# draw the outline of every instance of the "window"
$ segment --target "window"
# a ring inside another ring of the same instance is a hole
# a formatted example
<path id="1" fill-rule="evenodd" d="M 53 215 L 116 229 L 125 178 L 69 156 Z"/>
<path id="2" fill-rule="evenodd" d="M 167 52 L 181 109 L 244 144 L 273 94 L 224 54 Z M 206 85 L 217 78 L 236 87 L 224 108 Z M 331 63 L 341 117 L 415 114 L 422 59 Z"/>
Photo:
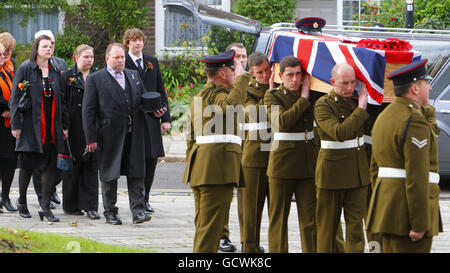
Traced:
<path id="1" fill-rule="evenodd" d="M 166 10 L 164 13 L 164 47 L 178 47 L 182 46 L 183 42 L 192 42 L 192 46 L 197 47 L 205 46 L 201 40 L 210 30 L 210 25 L 201 23 L 199 19 L 179 13 Z M 230 11 L 230 0 L 200 0 L 198 2 L 204 5 L 208 5 L 214 8 Z"/>
<path id="2" fill-rule="evenodd" d="M 9 12 L 7 12 L 5 17 L 0 22 L 0 28 L 3 28 L 14 36 L 15 40 L 19 43 L 26 43 L 31 42 L 34 38 L 34 33 L 38 31 L 43 29 L 47 29 L 51 30 L 54 34 L 60 32 L 59 30 L 62 29 L 62 23 L 64 20 L 64 16 L 62 16 L 57 12 L 50 14 L 44 13 L 42 12 L 34 18 L 30 18 L 27 26 L 23 27 L 19 25 L 22 16 L 20 15 Z"/>
<path id="3" fill-rule="evenodd" d="M 193 46 L 202 46 L 201 42 L 201 38 L 210 30 L 210 26 L 206 24 L 201 23 L 198 18 L 194 17 L 190 17 L 179 13 L 165 11 L 165 24 L 164 47 L 181 47 L 184 41 L 193 42 Z"/>
<path id="4" fill-rule="evenodd" d="M 413 47 L 413 49 L 422 53 L 422 59 L 428 59 L 426 67 L 428 73 L 431 77 L 436 78 L 431 82 L 433 90 L 430 93 L 430 99 L 435 99 L 450 83 L 450 71 L 448 63 L 447 67 L 443 69 L 443 67 L 446 63 L 450 56 L 450 42 L 431 41 L 417 40 L 415 41 L 409 41 Z"/>
<path id="5" fill-rule="evenodd" d="M 222 5 L 222 0 L 211 0 L 207 1 L 210 2 L 207 4 L 212 5 Z"/>
<path id="6" fill-rule="evenodd" d="M 447 90 L 446 94 L 444 94 L 444 97 L 443 95 L 442 100 L 449 100 L 450 102 L 450 90 L 448 87 Z"/>
<path id="7" fill-rule="evenodd" d="M 361 14 L 362 4 L 368 0 L 344 0 L 343 3 L 343 25 L 356 25 L 361 26 L 361 24 L 364 24 L 364 20 L 360 18 Z M 378 1 L 373 1 L 376 2 Z"/>
<path id="8" fill-rule="evenodd" d="M 450 66 L 448 63 L 447 65 L 440 74 L 438 74 L 436 79 L 432 81 L 432 89 L 430 93 L 430 99 L 435 99 L 442 91 L 447 90 L 445 94 L 442 96 L 442 100 L 449 100 L 450 102 L 450 92 L 449 88 L 450 84 Z"/>

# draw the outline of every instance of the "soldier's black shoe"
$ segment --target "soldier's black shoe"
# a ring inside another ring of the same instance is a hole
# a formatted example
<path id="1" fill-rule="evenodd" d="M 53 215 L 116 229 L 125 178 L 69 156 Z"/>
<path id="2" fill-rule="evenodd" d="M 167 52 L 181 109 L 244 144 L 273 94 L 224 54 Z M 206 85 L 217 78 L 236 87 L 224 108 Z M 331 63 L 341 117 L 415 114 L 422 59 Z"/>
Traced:
<path id="1" fill-rule="evenodd" d="M 263 246 L 259 246 L 259 249 L 260 253 L 265 253 L 265 250 Z"/>
<path id="2" fill-rule="evenodd" d="M 236 251 L 236 247 L 234 246 L 228 237 L 227 237 L 220 239 L 219 249 L 220 251 L 225 252 L 234 252 Z"/>

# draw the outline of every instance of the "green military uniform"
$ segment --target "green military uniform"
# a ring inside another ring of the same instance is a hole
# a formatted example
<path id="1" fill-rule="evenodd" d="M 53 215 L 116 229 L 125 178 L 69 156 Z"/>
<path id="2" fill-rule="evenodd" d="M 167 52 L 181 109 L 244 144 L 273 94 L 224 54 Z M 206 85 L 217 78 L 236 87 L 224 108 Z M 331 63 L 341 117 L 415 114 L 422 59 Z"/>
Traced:
<path id="1" fill-rule="evenodd" d="M 370 233 L 382 233 L 382 252 L 427 252 L 431 251 L 432 237 L 438 234 L 442 229 L 439 210 L 439 184 L 437 145 L 437 135 L 439 130 L 436 124 L 434 109 L 427 107 L 423 110 L 404 97 L 397 97 L 395 101 L 382 112 L 375 123 L 373 130 L 373 143 L 371 169 L 371 175 L 374 187 L 368 214 L 367 229 Z M 410 230 L 421 232 L 426 231 L 423 239 L 413 243 L 409 237 Z"/>
<path id="2" fill-rule="evenodd" d="M 356 106 L 352 101 L 341 97 L 333 90 L 327 95 L 322 97 L 315 103 L 314 114 L 321 142 L 321 148 L 318 155 L 316 170 L 317 202 L 316 216 L 317 228 L 317 252 L 334 252 L 336 244 L 335 240 L 342 209 L 344 207 L 344 216 L 346 223 L 346 252 L 363 252 L 365 242 L 362 221 L 366 212 L 367 186 L 369 182 L 369 169 L 367 157 L 365 150 L 363 136 L 364 130 L 363 126 L 369 115 L 366 111 Z"/>
<path id="3" fill-rule="evenodd" d="M 183 177 L 184 184 L 189 182 L 194 194 L 195 202 L 195 223 L 196 231 L 194 241 L 194 252 L 217 252 L 219 244 L 232 199 L 234 187 L 240 185 L 241 159 L 241 150 L 236 118 L 227 118 L 227 110 L 227 106 L 242 105 L 246 98 L 246 89 L 248 85 L 248 78 L 239 75 L 230 91 L 219 84 L 208 82 L 199 94 L 195 97 L 190 107 L 191 123 L 191 133 L 187 141 L 187 152 L 186 167 Z M 209 106 L 209 109 L 215 108 L 211 115 L 204 113 Z M 228 132 L 226 128 L 234 128 L 234 133 Z M 200 103 L 196 104 L 197 99 Z"/>
<path id="4" fill-rule="evenodd" d="M 245 141 L 243 145 L 242 165 L 245 187 L 240 189 L 242 190 L 243 223 L 241 233 L 243 236 L 241 240 L 243 243 L 243 252 L 248 253 L 258 253 L 260 244 L 260 231 L 263 209 L 266 197 L 269 201 L 269 188 L 267 174 L 267 167 L 269 155 L 269 150 L 263 145 L 268 143 L 262 139 L 270 140 L 264 137 L 262 138 L 259 132 L 268 132 L 268 121 L 264 113 L 259 112 L 263 106 L 263 97 L 268 88 L 268 85 L 259 83 L 252 75 L 248 73 L 249 83 L 247 90 L 247 99 L 244 106 L 246 107 L 246 123 L 243 130 L 247 132 Z"/>
<path id="5" fill-rule="evenodd" d="M 283 86 L 268 90 L 264 97 L 264 103 L 267 107 L 268 115 L 271 122 L 271 126 L 274 137 L 269 157 L 267 174 L 269 178 L 270 203 L 269 208 L 269 252 L 288 252 L 288 219 L 292 195 L 295 194 L 297 206 L 300 231 L 303 252 L 316 252 L 316 244 L 315 206 L 316 206 L 314 179 L 316 156 L 312 142 L 313 136 L 313 120 L 311 103 L 304 98 L 298 97 Z M 279 111 L 274 111 L 278 105 Z M 277 125 L 272 121 L 278 121 Z"/>
<path id="6" fill-rule="evenodd" d="M 332 252 L 340 253 L 344 253 L 345 251 L 345 241 L 343 235 L 342 225 L 338 225 L 338 228 L 336 236 L 336 241 L 335 248 Z M 317 122 L 316 124 L 315 119 L 313 123 L 314 138 L 312 141 L 315 152 L 318 154 L 318 153 L 320 149 L 320 137 L 318 131 Z M 314 105 L 317 100 L 321 97 L 324 96 L 324 93 L 316 91 L 311 90 L 310 93 L 310 100 L 313 104 Z"/>

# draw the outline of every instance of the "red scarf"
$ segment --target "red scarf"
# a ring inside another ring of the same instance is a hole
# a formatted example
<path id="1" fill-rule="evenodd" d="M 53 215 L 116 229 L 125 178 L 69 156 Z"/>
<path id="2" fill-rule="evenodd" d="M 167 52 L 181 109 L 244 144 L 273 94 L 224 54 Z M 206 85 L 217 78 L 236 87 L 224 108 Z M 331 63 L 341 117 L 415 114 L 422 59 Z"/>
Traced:
<path id="1" fill-rule="evenodd" d="M 0 66 L 0 73 L 3 73 L 5 77 L 4 78 L 6 79 L 6 83 L 2 77 L 0 77 L 0 87 L 2 91 L 2 94 L 5 100 L 9 101 L 10 100 L 12 85 L 12 83 L 7 73 L 4 71 L 3 66 Z M 4 124 L 6 128 L 10 127 L 10 118 L 5 118 L 5 120 Z"/>
<path id="2" fill-rule="evenodd" d="M 44 145 L 45 144 L 46 134 L 45 112 L 44 109 L 44 98 L 42 98 L 41 107 L 41 133 L 42 145 Z M 57 94 L 53 93 L 52 105 L 52 109 L 51 128 L 52 139 L 50 143 L 55 144 L 54 129 L 55 109 L 55 99 L 56 95 Z"/>

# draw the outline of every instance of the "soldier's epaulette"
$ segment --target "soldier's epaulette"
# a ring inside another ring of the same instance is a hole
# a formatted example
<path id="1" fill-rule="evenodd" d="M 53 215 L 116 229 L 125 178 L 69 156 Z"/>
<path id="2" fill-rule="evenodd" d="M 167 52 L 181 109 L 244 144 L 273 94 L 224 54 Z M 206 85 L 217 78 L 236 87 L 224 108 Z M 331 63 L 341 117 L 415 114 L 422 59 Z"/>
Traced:
<path id="1" fill-rule="evenodd" d="M 413 120 L 422 121 L 426 122 L 428 125 L 428 121 L 426 117 L 422 111 L 419 108 L 415 107 L 411 104 L 409 104 L 408 107 L 410 109 L 412 118 Z"/>

